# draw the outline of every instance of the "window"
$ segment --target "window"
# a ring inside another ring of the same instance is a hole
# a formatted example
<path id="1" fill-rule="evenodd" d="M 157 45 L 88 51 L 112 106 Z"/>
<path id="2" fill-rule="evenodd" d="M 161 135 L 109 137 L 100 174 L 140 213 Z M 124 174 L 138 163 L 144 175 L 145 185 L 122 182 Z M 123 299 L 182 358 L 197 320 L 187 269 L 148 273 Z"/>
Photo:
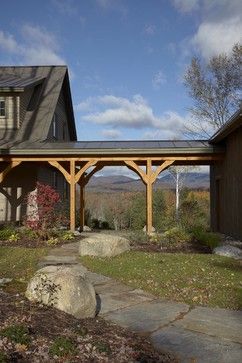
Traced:
<path id="1" fill-rule="evenodd" d="M 6 117 L 6 103 L 4 99 L 0 99 L 0 117 Z"/>
<path id="2" fill-rule="evenodd" d="M 54 114 L 52 121 L 52 136 L 55 138 L 57 138 L 57 117 L 55 113 Z"/>

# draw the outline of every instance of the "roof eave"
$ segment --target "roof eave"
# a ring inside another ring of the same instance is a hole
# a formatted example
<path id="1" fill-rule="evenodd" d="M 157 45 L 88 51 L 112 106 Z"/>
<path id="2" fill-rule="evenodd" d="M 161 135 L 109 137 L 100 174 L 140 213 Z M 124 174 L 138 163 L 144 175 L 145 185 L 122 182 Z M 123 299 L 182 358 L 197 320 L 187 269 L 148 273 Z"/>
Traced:
<path id="1" fill-rule="evenodd" d="M 112 155 L 116 154 L 129 155 L 170 155 L 187 154 L 191 155 L 204 154 L 202 155 L 211 154 L 222 154 L 224 151 L 224 149 L 220 147 L 207 147 L 205 148 L 170 148 L 148 149 L 119 149 L 121 148 L 113 149 L 100 149 L 102 148 L 94 149 L 77 149 L 73 148 L 67 149 L 21 149 L 1 149 L 0 152 L 1 155 L 28 155 L 28 156 L 32 155 L 36 156 L 37 155 L 41 156 L 48 155 L 66 155 L 64 156 L 73 155 Z"/>
<path id="2" fill-rule="evenodd" d="M 216 132 L 209 140 L 209 141 L 212 145 L 213 143 L 215 144 L 224 140 L 228 135 L 239 127 L 242 123 L 242 117 L 241 119 L 242 113 L 242 109 L 239 109 L 228 121 L 225 125 Z"/>

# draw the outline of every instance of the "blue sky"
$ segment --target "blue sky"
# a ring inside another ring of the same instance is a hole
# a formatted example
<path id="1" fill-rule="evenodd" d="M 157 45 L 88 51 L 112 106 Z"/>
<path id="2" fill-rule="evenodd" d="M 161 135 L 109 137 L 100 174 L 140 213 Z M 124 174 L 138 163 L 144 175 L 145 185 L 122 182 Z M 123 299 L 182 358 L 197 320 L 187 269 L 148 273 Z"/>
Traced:
<path id="1" fill-rule="evenodd" d="M 182 76 L 193 55 L 197 55 L 205 61 L 211 56 L 223 52 L 230 52 L 234 43 L 239 41 L 242 33 L 242 2 L 238 0 L 78 0 L 44 0 L 40 1 L 13 0 L 2 2 L 0 16 L 0 64 L 9 65 L 67 64 L 70 72 L 72 94 L 79 140 L 150 139 L 183 138 L 183 125 L 189 122 L 188 108 L 192 103 L 182 83 Z"/>

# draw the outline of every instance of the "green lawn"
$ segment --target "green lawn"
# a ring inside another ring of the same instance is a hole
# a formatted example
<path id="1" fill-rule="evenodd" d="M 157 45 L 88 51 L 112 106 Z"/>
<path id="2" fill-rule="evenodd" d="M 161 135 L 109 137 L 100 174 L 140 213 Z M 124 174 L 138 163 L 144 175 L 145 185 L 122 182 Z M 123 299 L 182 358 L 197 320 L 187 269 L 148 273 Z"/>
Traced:
<path id="1" fill-rule="evenodd" d="M 112 277 L 134 287 L 143 289 L 156 295 L 162 298 L 183 302 L 194 305 L 200 305 L 234 309 L 238 309 L 242 308 L 242 277 L 241 264 L 237 261 L 229 258 L 206 254 L 175 254 L 151 253 L 132 251 L 113 258 L 107 259 L 88 257 L 81 257 L 82 263 L 93 271 Z"/>
<path id="2" fill-rule="evenodd" d="M 36 248 L 10 247 L 0 247 L 0 278 L 4 277 L 13 278 L 13 281 L 8 285 L 5 290 L 17 292 L 24 291 L 26 287 L 26 284 L 37 268 L 37 264 L 39 259 L 47 253 L 48 249 L 46 248 Z"/>

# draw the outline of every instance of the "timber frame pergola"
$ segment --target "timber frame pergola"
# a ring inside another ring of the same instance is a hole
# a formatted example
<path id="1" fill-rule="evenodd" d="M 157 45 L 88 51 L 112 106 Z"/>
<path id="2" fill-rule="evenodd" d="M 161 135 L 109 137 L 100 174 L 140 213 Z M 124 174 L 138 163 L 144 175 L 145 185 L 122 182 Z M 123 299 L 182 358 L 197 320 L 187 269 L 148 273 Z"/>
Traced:
<path id="1" fill-rule="evenodd" d="M 100 148 L 83 148 L 81 142 L 71 143 L 49 143 L 41 144 L 42 147 L 12 149 L 1 153 L 0 158 L 0 162 L 4 163 L 4 167 L 0 173 L 0 183 L 16 167 L 23 163 L 44 163 L 60 171 L 69 184 L 70 188 L 70 229 L 74 232 L 76 224 L 76 193 L 77 185 L 80 185 L 80 227 L 83 228 L 84 222 L 85 194 L 85 187 L 92 176 L 106 166 L 126 166 L 133 171 L 139 176 L 146 187 L 146 207 L 147 212 L 146 228 L 148 234 L 152 232 L 152 195 L 153 185 L 160 173 L 172 165 L 209 165 L 222 160 L 224 156 L 224 150 L 213 146 L 206 142 L 202 146 L 193 141 L 194 147 L 184 147 L 184 141 L 181 147 L 173 147 L 147 148 L 137 146 L 124 149 L 120 147 L 122 142 L 119 142 L 118 147 Z"/>

